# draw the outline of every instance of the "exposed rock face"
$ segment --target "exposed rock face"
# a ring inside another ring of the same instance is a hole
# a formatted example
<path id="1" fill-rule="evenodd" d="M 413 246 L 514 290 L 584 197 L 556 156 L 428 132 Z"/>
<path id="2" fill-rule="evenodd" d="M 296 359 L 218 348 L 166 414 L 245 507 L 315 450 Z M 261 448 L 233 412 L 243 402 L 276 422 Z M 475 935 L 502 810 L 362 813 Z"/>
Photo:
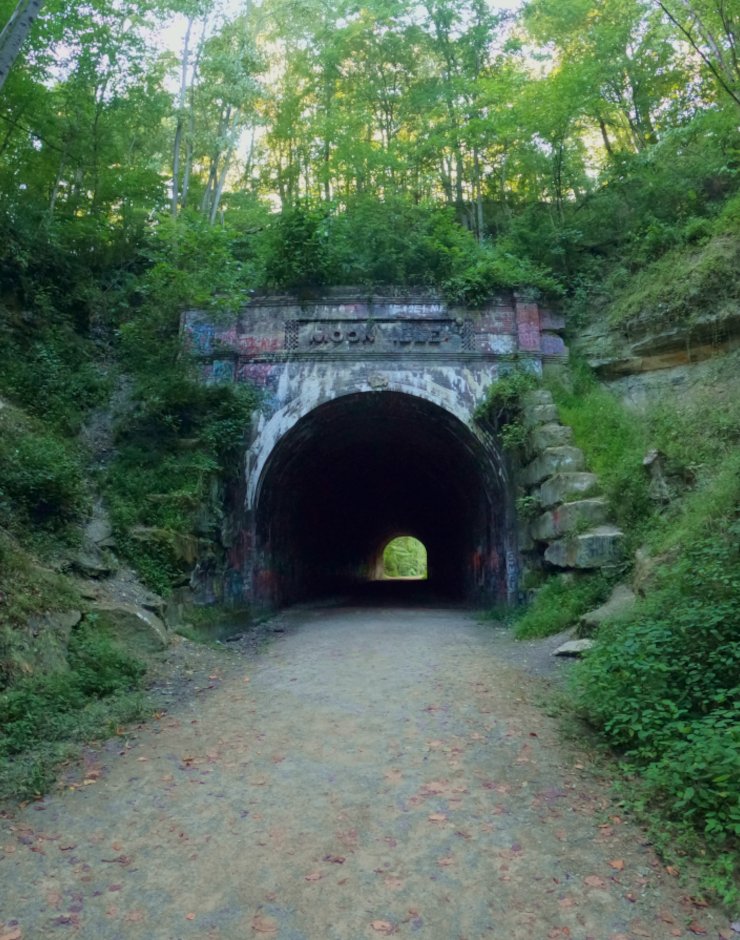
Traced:
<path id="1" fill-rule="evenodd" d="M 68 667 L 66 652 L 72 630 L 81 622 L 83 615 L 78 609 L 67 611 L 54 611 L 30 617 L 27 626 L 30 633 L 34 638 L 43 635 L 43 642 L 34 646 L 34 668 L 47 672 L 66 671 Z"/>
<path id="2" fill-rule="evenodd" d="M 130 604 L 100 601 L 92 605 L 93 611 L 101 615 L 105 623 L 127 648 L 144 652 L 160 651 L 169 645 L 169 640 L 164 622 L 157 615 L 143 608 Z"/>
<path id="3" fill-rule="evenodd" d="M 584 614 L 579 621 L 578 633 L 593 633 L 605 622 L 624 616 L 632 610 L 637 600 L 636 595 L 627 584 L 618 584 L 613 590 L 606 602 L 597 608 Z"/>
<path id="4" fill-rule="evenodd" d="M 628 404 L 639 408 L 668 395 L 685 392 L 697 384 L 706 384 L 717 359 L 740 354 L 740 312 L 719 314 L 713 310 L 691 320 L 662 326 L 652 317 L 645 317 L 622 327 L 613 326 L 601 319 L 580 330 L 575 340 L 576 347 L 584 356 L 603 382 Z"/>

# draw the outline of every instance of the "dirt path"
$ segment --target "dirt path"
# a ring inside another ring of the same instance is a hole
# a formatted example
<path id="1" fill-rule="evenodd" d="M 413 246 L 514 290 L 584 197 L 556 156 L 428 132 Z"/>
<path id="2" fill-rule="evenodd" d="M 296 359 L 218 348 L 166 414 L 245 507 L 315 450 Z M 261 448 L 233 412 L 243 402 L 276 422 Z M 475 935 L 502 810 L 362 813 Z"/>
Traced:
<path id="1" fill-rule="evenodd" d="M 475 623 L 468 614 L 452 610 L 335 608 L 291 613 L 287 632 L 256 658 L 227 657 L 210 690 L 183 702 L 139 734 L 129 749 L 114 742 L 96 752 L 79 785 L 0 821 L 0 936 L 28 940 L 69 937 L 97 940 L 253 940 L 360 940 L 388 935 L 446 940 L 514 940 L 732 937 L 727 919 L 711 909 L 697 910 L 644 844 L 641 832 L 613 815 L 603 790 L 576 749 L 564 743 L 542 707 L 543 683 L 497 655 L 497 633 Z"/>

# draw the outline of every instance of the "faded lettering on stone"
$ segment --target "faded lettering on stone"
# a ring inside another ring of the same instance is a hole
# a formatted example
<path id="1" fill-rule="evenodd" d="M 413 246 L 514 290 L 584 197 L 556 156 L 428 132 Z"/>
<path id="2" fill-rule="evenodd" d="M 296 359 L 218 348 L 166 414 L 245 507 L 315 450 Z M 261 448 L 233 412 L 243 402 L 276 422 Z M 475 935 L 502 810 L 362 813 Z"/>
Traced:
<path id="1" fill-rule="evenodd" d="M 462 348 L 462 326 L 459 322 L 452 320 L 398 322 L 398 320 L 376 320 L 366 324 L 348 321 L 302 321 L 298 328 L 298 348 L 308 350 L 357 349 L 375 347 L 385 350 L 401 350 L 413 347 L 454 350 Z"/>

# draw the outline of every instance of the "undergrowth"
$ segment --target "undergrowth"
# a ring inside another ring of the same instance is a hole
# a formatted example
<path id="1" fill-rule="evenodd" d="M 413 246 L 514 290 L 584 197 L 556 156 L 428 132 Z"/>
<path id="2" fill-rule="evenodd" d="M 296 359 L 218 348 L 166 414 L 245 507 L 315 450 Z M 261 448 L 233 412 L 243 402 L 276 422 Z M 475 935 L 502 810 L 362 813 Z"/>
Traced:
<path id="1" fill-rule="evenodd" d="M 583 574 L 577 577 L 557 576 L 549 577 L 538 591 L 532 603 L 518 610 L 513 617 L 516 638 L 523 639 L 542 637 L 563 631 L 575 623 L 581 615 L 602 603 L 608 595 L 611 583 L 607 577 L 601 574 Z"/>
<path id="2" fill-rule="evenodd" d="M 597 645 L 575 672 L 573 695 L 576 707 L 622 757 L 630 782 L 624 789 L 639 812 L 665 822 L 672 835 L 672 851 L 685 851 L 703 863 L 706 888 L 729 902 L 737 899 L 738 841 L 740 834 L 740 635 L 740 417 L 736 360 L 731 357 L 715 366 L 714 382 L 677 403 L 664 401 L 640 414 L 626 411 L 617 399 L 578 372 L 572 390 L 556 389 L 563 419 L 571 423 L 591 465 L 601 474 L 605 489 L 633 548 L 644 542 L 654 560 L 644 596 L 630 615 L 599 629 Z M 648 446 L 662 451 L 669 497 L 651 501 L 641 458 Z"/>
<path id="3" fill-rule="evenodd" d="M 121 724 L 143 718 L 147 713 L 145 700 L 140 691 L 145 670 L 144 664 L 123 651 L 106 632 L 103 624 L 89 616 L 72 634 L 68 645 L 66 669 L 21 678 L 0 694 L 0 799 L 37 797 L 52 783 L 57 764 L 74 753 L 74 743 L 103 737 L 113 733 Z"/>

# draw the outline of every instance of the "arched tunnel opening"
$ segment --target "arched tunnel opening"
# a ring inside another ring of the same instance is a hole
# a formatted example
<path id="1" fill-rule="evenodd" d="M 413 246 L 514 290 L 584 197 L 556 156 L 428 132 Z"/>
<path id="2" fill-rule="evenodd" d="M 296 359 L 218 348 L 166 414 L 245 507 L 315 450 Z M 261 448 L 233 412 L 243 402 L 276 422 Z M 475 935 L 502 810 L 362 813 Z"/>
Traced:
<path id="1" fill-rule="evenodd" d="M 427 585 L 434 595 L 473 602 L 505 599 L 510 578 L 512 511 L 505 469 L 493 442 L 475 433 L 448 410 L 416 396 L 398 392 L 378 391 L 343 396 L 314 408 L 279 439 L 262 472 L 255 500 L 255 597 L 274 606 L 341 592 L 375 581 L 383 549 L 396 535 L 410 535 L 422 542 L 427 551 Z"/>

